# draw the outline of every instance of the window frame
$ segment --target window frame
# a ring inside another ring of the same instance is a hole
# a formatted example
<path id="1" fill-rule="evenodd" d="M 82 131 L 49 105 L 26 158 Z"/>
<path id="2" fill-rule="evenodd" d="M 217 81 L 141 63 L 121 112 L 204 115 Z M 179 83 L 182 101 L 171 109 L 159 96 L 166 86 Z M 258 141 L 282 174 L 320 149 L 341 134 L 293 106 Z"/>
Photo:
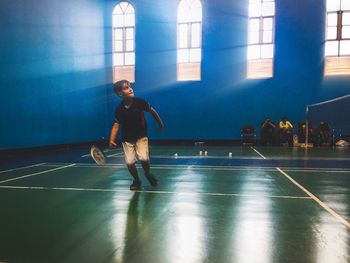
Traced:
<path id="1" fill-rule="evenodd" d="M 259 1 L 248 1 L 248 8 L 249 12 L 248 17 L 248 28 L 247 51 L 247 78 L 251 79 L 272 78 L 274 73 L 273 66 L 275 54 L 275 29 L 276 9 L 275 11 L 276 2 L 275 0 L 267 1 L 261 0 Z M 263 13 L 263 4 L 268 2 L 273 3 L 273 12 Z M 261 9 L 259 14 L 250 15 L 251 5 L 257 5 L 259 3 Z M 271 19 L 271 28 L 267 29 L 264 28 L 264 23 L 265 19 Z M 252 30 L 252 20 L 258 20 L 258 30 Z M 271 32 L 271 36 L 269 41 L 264 41 L 264 34 L 267 32 Z M 257 41 L 252 41 L 252 36 L 257 33 L 258 37 Z M 264 50 L 268 52 L 267 55 L 263 55 L 263 49 L 268 48 Z M 272 48 L 272 50 L 268 49 Z M 273 52 L 270 54 L 268 53 Z"/>
<path id="2" fill-rule="evenodd" d="M 136 53 L 136 12 L 134 6 L 130 2 L 126 1 L 122 1 L 114 6 L 112 13 L 112 58 L 113 78 L 113 82 L 122 79 L 126 79 L 131 82 L 135 82 L 135 75 Z M 125 16 L 132 14 L 133 16 L 133 25 L 125 25 Z M 121 16 L 123 20 L 123 26 L 117 25 L 114 24 L 114 16 Z M 124 11 L 122 7 L 119 8 L 122 10 L 122 14 L 115 13 L 116 8 L 124 3 L 128 5 L 127 6 Z M 133 30 L 132 38 L 127 39 L 127 32 L 128 28 Z M 117 39 L 116 35 L 118 30 L 122 31 L 122 35 L 121 39 Z M 132 50 L 127 50 L 127 43 L 131 40 L 132 42 Z M 132 59 L 132 63 L 127 63 L 126 59 L 127 55 L 131 55 Z M 122 63 L 116 62 L 116 56 L 122 56 Z M 116 43 L 121 41 L 121 50 L 116 50 L 118 49 Z M 126 13 L 130 5 L 132 9 L 132 13 Z M 121 77 L 117 76 L 116 71 L 120 70 Z"/>
<path id="3" fill-rule="evenodd" d="M 326 11 L 326 35 L 325 39 L 326 43 L 337 42 L 337 55 L 326 55 L 326 49 L 325 52 L 325 57 L 335 57 L 350 56 L 350 54 L 348 55 L 341 55 L 340 52 L 341 51 L 340 46 L 341 41 L 348 40 L 350 40 L 350 36 L 347 38 L 343 38 L 342 34 L 343 34 L 342 30 L 344 26 L 343 21 L 343 14 L 347 12 L 350 16 L 350 8 L 342 11 L 342 7 L 341 3 L 345 0 L 340 0 L 340 3 L 339 10 L 335 11 L 335 10 L 330 11 Z M 329 26 L 328 23 L 328 16 L 333 14 L 337 14 L 337 25 L 335 26 Z M 334 39 L 328 39 L 328 29 L 332 27 L 336 27 L 336 38 Z M 345 25 L 350 27 L 350 22 L 349 25 Z"/>
<path id="4" fill-rule="evenodd" d="M 129 65 L 125 63 L 125 54 L 128 53 L 135 53 L 135 26 L 128 26 L 126 27 L 113 27 L 113 32 L 115 32 L 117 30 L 122 30 L 122 39 L 120 40 L 116 40 L 114 37 L 115 33 L 113 33 L 113 54 L 123 54 L 123 64 L 118 66 L 125 66 Z M 131 39 L 127 39 L 126 34 L 127 29 L 133 29 L 133 38 Z M 132 40 L 133 42 L 133 49 L 131 50 L 127 50 L 126 45 L 127 47 L 127 42 L 128 40 Z M 120 41 L 122 42 L 122 49 L 121 51 L 117 51 L 115 45 L 116 47 L 116 42 L 117 42 Z M 135 62 L 134 64 L 131 65 L 135 65 Z"/>
<path id="5" fill-rule="evenodd" d="M 350 45 L 349 46 L 350 38 L 350 5 L 343 7 L 344 0 L 340 0 L 337 2 L 330 2 L 327 0 L 326 5 L 327 5 L 325 19 L 326 20 L 325 27 L 325 37 L 324 60 L 324 76 L 328 77 L 340 75 L 350 75 L 350 51 L 349 53 Z M 330 15 L 336 15 L 336 25 L 329 25 Z M 348 27 L 349 32 L 347 32 L 348 37 L 343 37 L 343 31 L 344 26 Z M 335 30 L 333 29 L 333 34 L 335 33 L 335 38 L 329 38 L 329 32 L 331 28 L 337 28 Z M 344 14 L 347 14 L 348 18 L 348 23 L 344 25 Z"/>
<path id="6" fill-rule="evenodd" d="M 177 43 L 176 58 L 177 72 L 176 76 L 177 81 L 201 81 L 202 50 L 202 37 L 203 15 L 203 6 L 201 0 L 193 0 L 191 4 L 196 4 L 195 1 L 200 2 L 200 10 L 201 14 L 200 16 L 200 20 L 183 21 L 179 19 L 179 15 L 182 10 L 181 9 L 182 2 L 187 0 L 181 0 L 178 5 L 177 14 Z M 181 38 L 180 29 L 185 24 L 187 28 L 186 41 L 186 46 L 181 46 L 183 39 Z M 199 29 L 198 34 L 198 46 L 193 46 L 193 39 L 195 39 L 193 32 L 193 26 L 197 24 Z M 181 51 L 187 51 L 186 59 L 184 60 L 181 59 Z M 199 51 L 199 56 L 192 58 L 191 56 L 191 52 L 196 53 L 194 52 Z M 194 74 L 191 77 L 190 74 Z"/>

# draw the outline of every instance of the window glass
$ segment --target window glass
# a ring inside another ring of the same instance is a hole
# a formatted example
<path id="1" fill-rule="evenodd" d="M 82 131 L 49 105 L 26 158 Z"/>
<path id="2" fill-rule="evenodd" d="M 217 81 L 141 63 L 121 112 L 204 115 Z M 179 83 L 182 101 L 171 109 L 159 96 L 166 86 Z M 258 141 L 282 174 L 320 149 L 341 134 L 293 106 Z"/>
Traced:
<path id="1" fill-rule="evenodd" d="M 344 12 L 342 16 L 342 25 L 350 25 L 350 12 Z"/>
<path id="2" fill-rule="evenodd" d="M 115 41 L 114 44 L 115 42 L 114 47 L 114 51 L 117 52 L 122 52 L 123 50 L 123 41 Z"/>
<path id="3" fill-rule="evenodd" d="M 346 10 L 350 10 L 350 1 L 348 0 L 342 0 L 341 3 L 341 10 L 346 11 Z"/>
<path id="4" fill-rule="evenodd" d="M 187 48 L 188 46 L 188 24 L 180 24 L 179 29 L 179 36 L 178 34 L 179 40 L 179 47 L 182 48 Z"/>
<path id="5" fill-rule="evenodd" d="M 271 43 L 272 41 L 272 31 L 264 31 L 263 34 L 263 43 Z"/>
<path id="6" fill-rule="evenodd" d="M 177 15 L 178 30 L 177 31 L 177 63 L 182 65 L 177 65 L 177 80 L 200 80 L 201 76 L 200 74 L 200 70 L 202 38 L 202 5 L 200 0 L 181 0 L 178 6 Z"/>
<path id="7" fill-rule="evenodd" d="M 199 23 L 196 23 L 192 24 L 192 37 L 191 42 L 192 40 L 191 46 L 194 47 L 200 47 L 200 40 L 201 30 L 200 25 Z"/>
<path id="8" fill-rule="evenodd" d="M 197 48 L 198 49 L 191 49 L 190 52 L 190 61 L 193 62 L 200 62 L 201 60 L 201 49 Z"/>
<path id="9" fill-rule="evenodd" d="M 329 40 L 336 39 L 337 37 L 337 27 L 328 27 L 327 30 L 327 39 Z"/>
<path id="10" fill-rule="evenodd" d="M 340 0 L 327 0 L 327 11 L 336 11 L 340 10 Z"/>
<path id="11" fill-rule="evenodd" d="M 272 30 L 273 28 L 273 19 L 271 18 L 264 18 L 263 21 L 263 29 L 266 30 Z"/>
<path id="12" fill-rule="evenodd" d="M 259 59 L 260 57 L 260 45 L 250 45 L 252 46 L 248 46 L 248 59 Z"/>
<path id="13" fill-rule="evenodd" d="M 350 55 L 350 40 L 342 40 L 344 41 L 340 41 L 340 55 Z"/>
<path id="14" fill-rule="evenodd" d="M 125 65 L 134 65 L 135 63 L 135 54 L 132 52 L 128 53 L 125 53 Z"/>
<path id="15" fill-rule="evenodd" d="M 133 39 L 134 37 L 134 28 L 127 28 L 126 31 L 126 39 Z"/>
<path id="16" fill-rule="evenodd" d="M 117 29 L 115 29 L 114 32 L 114 39 L 117 40 L 122 40 L 123 38 L 123 30 L 119 28 Z"/>
<path id="17" fill-rule="evenodd" d="M 201 2 L 198 0 L 182 0 L 179 5 L 178 10 L 178 14 L 177 19 L 178 23 L 186 22 L 192 22 L 201 21 L 202 19 L 202 9 Z"/>
<path id="18" fill-rule="evenodd" d="M 133 51 L 134 49 L 134 41 L 132 40 L 127 40 L 126 43 L 126 51 Z"/>
<path id="19" fill-rule="evenodd" d="M 123 13 L 123 9 L 122 11 L 121 5 L 118 5 L 114 8 L 113 13 L 114 14 L 119 15 L 117 14 L 122 15 Z"/>
<path id="20" fill-rule="evenodd" d="M 337 26 L 337 13 L 329 13 L 327 16 L 327 25 L 330 26 Z"/>
<path id="21" fill-rule="evenodd" d="M 178 53 L 178 62 L 180 63 L 184 63 L 189 61 L 189 49 L 180 49 L 182 50 L 178 50 L 177 55 Z"/>
<path id="22" fill-rule="evenodd" d="M 248 47 L 248 59 L 254 59 L 263 58 L 262 56 L 271 58 L 273 57 L 274 27 L 274 22 L 275 4 L 274 0 L 249 0 L 249 15 L 250 17 L 249 21 L 248 44 L 255 47 Z M 258 44 L 266 44 L 271 42 L 271 45 L 266 45 L 263 47 L 260 46 L 259 48 L 254 45 Z"/>
<path id="23" fill-rule="evenodd" d="M 121 13 L 121 15 L 113 15 L 112 20 L 113 26 L 116 27 L 123 27 L 124 25 L 124 17 Z"/>
<path id="24" fill-rule="evenodd" d="M 325 55 L 328 56 L 337 56 L 338 54 L 338 48 L 339 42 L 337 41 L 327 41 L 325 47 Z"/>
<path id="25" fill-rule="evenodd" d="M 261 5 L 262 5 L 260 1 L 258 2 L 250 2 L 249 7 L 249 17 L 260 17 L 262 13 L 261 12 L 261 7 L 262 9 Z"/>
<path id="26" fill-rule="evenodd" d="M 342 31 L 342 38 L 345 39 L 350 38 L 350 26 L 343 26 Z"/>
<path id="27" fill-rule="evenodd" d="M 261 45 L 261 58 L 272 58 L 273 56 L 273 45 L 271 44 L 269 45 Z"/>
<path id="28" fill-rule="evenodd" d="M 125 20 L 124 21 L 125 24 L 123 25 L 128 26 L 134 26 L 135 24 L 135 15 L 133 14 L 126 14 L 124 17 Z"/>
<path id="29" fill-rule="evenodd" d="M 128 2 L 123 1 L 116 5 L 113 10 L 112 17 L 113 43 L 113 82 L 123 79 L 127 79 L 131 82 L 135 82 L 135 75 L 134 77 L 135 67 L 135 12 L 133 6 Z"/>
<path id="30" fill-rule="evenodd" d="M 129 5 L 129 3 L 127 2 L 121 2 L 119 5 L 121 9 L 123 12 L 124 14 L 126 12 L 127 8 Z"/>
<path id="31" fill-rule="evenodd" d="M 262 4 L 261 15 L 264 16 L 273 16 L 275 12 L 275 6 L 274 2 L 263 2 Z"/>
<path id="32" fill-rule="evenodd" d="M 120 66 L 124 64 L 124 54 L 122 53 L 117 53 L 113 54 L 113 65 L 116 66 Z"/>
<path id="33" fill-rule="evenodd" d="M 325 49 L 325 55 L 326 57 L 324 67 L 324 72 L 325 76 L 338 75 L 349 75 L 350 73 L 350 13 L 350 0 L 326 0 L 327 16 L 326 38 Z"/>
<path id="34" fill-rule="evenodd" d="M 259 31 L 260 27 L 260 19 L 250 19 L 249 24 L 249 30 L 252 31 Z"/>
<path id="35" fill-rule="evenodd" d="M 253 31 L 249 33 L 249 44 L 258 44 L 259 42 L 259 31 Z"/>

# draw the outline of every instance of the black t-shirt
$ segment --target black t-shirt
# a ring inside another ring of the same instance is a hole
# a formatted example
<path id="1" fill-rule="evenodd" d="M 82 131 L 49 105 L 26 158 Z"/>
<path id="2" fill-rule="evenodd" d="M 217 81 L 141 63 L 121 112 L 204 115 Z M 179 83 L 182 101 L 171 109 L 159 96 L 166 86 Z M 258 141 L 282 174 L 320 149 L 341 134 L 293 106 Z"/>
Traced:
<path id="1" fill-rule="evenodd" d="M 147 130 L 146 121 L 144 115 L 144 111 L 149 112 L 151 107 L 145 100 L 138 98 L 134 97 L 130 108 L 126 108 L 124 102 L 121 102 L 118 106 L 115 111 L 115 122 L 119 123 L 122 127 L 122 141 L 133 142 L 143 137 L 147 137 Z"/>

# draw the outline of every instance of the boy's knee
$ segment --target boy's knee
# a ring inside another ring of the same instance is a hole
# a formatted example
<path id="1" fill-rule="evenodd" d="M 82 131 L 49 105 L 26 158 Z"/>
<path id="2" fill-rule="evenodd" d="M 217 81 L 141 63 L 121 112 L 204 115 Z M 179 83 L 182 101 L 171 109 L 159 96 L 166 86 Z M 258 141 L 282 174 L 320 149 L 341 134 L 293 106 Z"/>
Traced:
<path id="1" fill-rule="evenodd" d="M 135 154 L 125 154 L 125 161 L 127 165 L 127 166 L 131 166 L 136 164 L 136 158 Z"/>
<path id="2" fill-rule="evenodd" d="M 126 160 L 126 164 L 128 167 L 131 166 L 135 166 L 136 164 L 136 162 L 131 160 Z"/>
<path id="3" fill-rule="evenodd" d="M 144 156 L 140 155 L 139 158 L 140 161 L 143 162 L 149 162 L 149 158 L 148 155 L 142 155 Z"/>

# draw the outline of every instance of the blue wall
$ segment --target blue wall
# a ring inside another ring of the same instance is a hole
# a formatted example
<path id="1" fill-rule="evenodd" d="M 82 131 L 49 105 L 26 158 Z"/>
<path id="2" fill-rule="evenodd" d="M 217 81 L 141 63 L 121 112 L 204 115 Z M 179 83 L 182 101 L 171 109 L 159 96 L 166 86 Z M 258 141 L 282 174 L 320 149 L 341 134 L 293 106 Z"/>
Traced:
<path id="1" fill-rule="evenodd" d="M 317 0 L 276 1 L 275 73 L 273 79 L 257 80 L 246 80 L 246 57 L 248 0 L 225 0 L 203 1 L 203 43 L 202 80 L 198 82 L 176 82 L 176 20 L 177 0 L 132 0 L 136 13 L 136 82 L 133 86 L 137 96 L 144 97 L 158 110 L 166 125 L 165 133 L 155 132 L 155 124 L 149 117 L 150 139 L 239 139 L 241 126 L 247 124 L 260 125 L 262 119 L 268 116 L 276 121 L 287 115 L 294 123 L 304 119 L 306 105 L 345 95 L 350 93 L 350 76 L 323 79 L 323 63 L 325 16 L 325 2 Z M 112 92 L 111 53 L 111 12 L 118 1 L 102 0 L 45 0 L 2 0 L 0 7 L 0 26 L 1 30 L 0 45 L 0 118 L 0 148 L 13 148 L 96 140 L 107 136 L 112 125 L 114 108 L 119 101 Z"/>
<path id="2" fill-rule="evenodd" d="M 44 1 L 34 0 L 2 0 L 0 7 L 0 100 L 1 104 L 0 109 L 0 149 L 28 147 L 96 140 L 105 136 L 107 128 L 107 105 L 106 72 L 104 38 L 104 2 L 100 0 L 48 0 Z"/>
<path id="3" fill-rule="evenodd" d="M 178 1 L 161 0 L 159 1 L 143 0 L 132 1 L 135 8 L 137 18 L 136 41 L 136 81 L 134 88 L 136 95 L 144 97 L 152 103 L 163 118 L 166 126 L 166 131 L 162 134 L 150 131 L 151 138 L 178 139 L 239 139 L 241 126 L 247 124 L 259 126 L 262 120 L 267 116 L 276 121 L 287 115 L 295 124 L 305 119 L 305 109 L 307 104 L 323 101 L 350 93 L 350 76 L 323 79 L 323 67 L 325 15 L 325 2 L 318 0 L 276 1 L 276 20 L 275 73 L 273 79 L 259 80 L 246 80 L 246 57 L 248 0 L 225 0 L 203 1 L 203 47 L 202 80 L 198 82 L 176 82 L 176 13 Z M 116 2 L 108 1 L 111 6 Z"/>

